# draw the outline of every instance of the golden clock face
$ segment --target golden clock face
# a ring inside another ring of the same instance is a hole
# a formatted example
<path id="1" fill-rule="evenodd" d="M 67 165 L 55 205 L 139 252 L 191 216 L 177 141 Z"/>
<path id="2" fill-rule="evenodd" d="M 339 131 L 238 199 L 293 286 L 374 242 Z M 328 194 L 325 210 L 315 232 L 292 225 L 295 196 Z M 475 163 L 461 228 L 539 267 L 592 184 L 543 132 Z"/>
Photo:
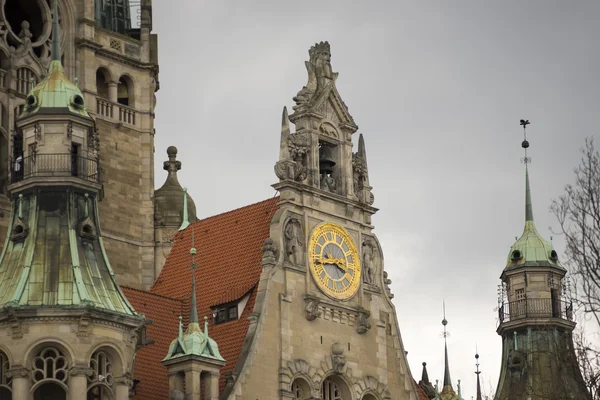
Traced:
<path id="1" fill-rule="evenodd" d="M 344 229 L 334 224 L 328 223 L 316 227 L 310 238 L 309 251 L 311 273 L 322 291 L 326 294 L 337 299 L 347 299 L 353 296 L 359 287 L 361 276 L 361 268 L 359 256 L 352 239 Z"/>

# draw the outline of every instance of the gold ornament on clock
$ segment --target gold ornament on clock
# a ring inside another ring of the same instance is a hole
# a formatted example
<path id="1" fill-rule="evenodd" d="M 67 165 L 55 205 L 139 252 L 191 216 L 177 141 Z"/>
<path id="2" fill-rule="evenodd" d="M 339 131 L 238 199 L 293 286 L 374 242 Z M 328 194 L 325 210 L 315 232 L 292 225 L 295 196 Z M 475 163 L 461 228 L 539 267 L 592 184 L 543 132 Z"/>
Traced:
<path id="1" fill-rule="evenodd" d="M 348 299 L 356 293 L 361 281 L 361 270 L 360 259 L 356 247 L 348 233 L 341 227 L 331 223 L 326 223 L 316 227 L 311 236 L 309 245 L 310 269 L 313 277 L 322 291 L 329 296 L 341 300 Z"/>

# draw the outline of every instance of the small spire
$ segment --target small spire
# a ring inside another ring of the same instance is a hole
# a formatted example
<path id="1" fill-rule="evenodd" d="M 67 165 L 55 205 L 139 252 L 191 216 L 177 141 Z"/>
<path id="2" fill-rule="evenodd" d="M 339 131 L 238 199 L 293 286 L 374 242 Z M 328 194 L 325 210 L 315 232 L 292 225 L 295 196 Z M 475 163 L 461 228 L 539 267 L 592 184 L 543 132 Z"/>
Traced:
<path id="1" fill-rule="evenodd" d="M 209 337 L 208 334 L 208 317 L 206 316 L 204 316 L 204 333 L 207 338 Z"/>
<path id="2" fill-rule="evenodd" d="M 363 135 L 364 134 L 360 133 L 359 138 L 358 151 L 358 155 L 362 157 L 366 164 L 366 149 Z"/>
<path id="3" fill-rule="evenodd" d="M 429 379 L 428 374 L 426 367 L 426 362 L 423 362 L 422 365 L 423 367 L 421 381 L 424 383 L 429 383 Z"/>
<path id="4" fill-rule="evenodd" d="M 530 146 L 528 141 L 526 137 L 526 127 L 530 124 L 529 120 L 520 119 L 520 124 L 523 128 L 524 139 L 522 142 L 522 147 L 524 150 L 524 156 L 523 161 L 525 165 L 526 179 L 526 207 L 525 211 L 526 217 L 526 221 L 533 221 L 533 213 L 532 208 L 531 193 L 529 179 L 528 169 L 528 165 L 531 161 L 531 157 L 528 157 L 527 150 Z"/>
<path id="5" fill-rule="evenodd" d="M 179 229 L 179 231 L 181 231 L 185 229 L 190 225 L 189 220 L 188 211 L 187 192 L 187 188 L 183 188 L 184 195 L 183 212 L 183 220 L 181 225 Z"/>
<path id="6" fill-rule="evenodd" d="M 58 5 L 57 7 L 58 0 L 53 0 L 53 10 L 52 33 L 53 36 L 52 41 L 52 61 L 60 61 L 60 30 L 58 20 Z"/>
<path id="7" fill-rule="evenodd" d="M 476 370 L 475 374 L 477 375 L 477 385 L 476 400 L 482 400 L 482 395 L 481 391 L 480 378 L 481 371 L 479 369 L 479 355 L 477 349 L 477 345 L 476 347 L 476 352 L 475 356 L 476 362 Z"/>
<path id="8" fill-rule="evenodd" d="M 85 218 L 88 218 L 89 216 L 89 194 L 87 193 L 86 192 L 84 196 L 85 198 L 85 207 L 84 212 Z"/>
<path id="9" fill-rule="evenodd" d="M 192 275 L 192 290 L 191 299 L 190 314 L 190 318 L 189 322 L 190 324 L 194 323 L 198 324 L 199 320 L 198 321 L 198 316 L 196 298 L 195 275 L 195 270 L 197 266 L 195 263 L 195 255 L 198 253 L 194 246 L 194 230 L 192 227 L 192 247 L 190 250 L 192 261 L 191 265 Z"/>
<path id="10" fill-rule="evenodd" d="M 449 366 L 448 354 L 447 345 L 447 335 L 448 337 L 447 326 L 448 322 L 445 315 L 445 300 L 443 303 L 443 317 L 442 324 L 444 328 L 443 334 L 445 345 L 445 363 L 444 376 L 443 387 L 452 386 L 451 381 Z"/>
<path id="11" fill-rule="evenodd" d="M 178 336 L 180 340 L 183 338 L 183 317 L 181 316 L 179 316 L 179 336 Z"/>

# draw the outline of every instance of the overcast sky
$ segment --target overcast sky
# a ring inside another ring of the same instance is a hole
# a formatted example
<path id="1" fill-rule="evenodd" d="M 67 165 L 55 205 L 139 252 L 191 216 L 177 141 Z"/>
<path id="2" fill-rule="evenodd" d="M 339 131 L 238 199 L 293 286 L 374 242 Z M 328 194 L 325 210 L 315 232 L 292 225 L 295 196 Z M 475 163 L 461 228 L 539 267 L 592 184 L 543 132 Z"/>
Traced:
<path id="1" fill-rule="evenodd" d="M 426 361 L 431 379 L 443 379 L 442 300 L 446 301 L 449 355 L 453 385 L 461 378 L 464 398 L 469 400 L 475 391 L 474 354 L 478 343 L 484 388 L 495 390 L 500 366 L 501 340 L 497 333 L 497 285 L 510 248 L 524 226 L 524 174 L 520 118 L 529 119 L 532 194 L 537 228 L 548 240 L 555 222 L 547 207 L 571 180 L 585 136 L 598 136 L 600 53 L 598 49 L 600 1 L 556 1 L 328 1 L 242 1 L 154 0 L 154 31 L 159 34 L 160 79 L 156 124 L 156 185 L 161 186 L 167 174 L 162 170 L 167 145 L 177 145 L 183 166 L 179 180 L 190 189 L 201 218 L 273 197 L 272 184 L 278 181 L 272 169 L 278 155 L 282 106 L 293 106 L 292 98 L 306 83 L 305 62 L 310 45 L 326 39 L 331 45 L 333 71 L 339 72 L 338 89 L 365 138 L 377 214 L 373 218 L 392 283 L 399 323 L 413 375 L 420 380 L 421 362 Z M 560 238 L 554 237 L 555 245 L 562 251 Z"/>

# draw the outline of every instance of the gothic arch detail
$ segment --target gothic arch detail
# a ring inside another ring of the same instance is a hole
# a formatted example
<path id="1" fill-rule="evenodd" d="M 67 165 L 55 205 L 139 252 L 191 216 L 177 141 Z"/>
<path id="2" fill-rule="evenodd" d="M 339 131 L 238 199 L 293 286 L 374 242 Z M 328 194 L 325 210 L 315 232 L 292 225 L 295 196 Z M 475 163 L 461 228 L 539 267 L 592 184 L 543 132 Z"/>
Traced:
<path id="1" fill-rule="evenodd" d="M 316 369 L 312 367 L 309 363 L 301 359 L 297 359 L 292 361 L 288 361 L 287 366 L 280 370 L 280 389 L 282 390 L 291 391 L 293 382 L 300 377 L 305 380 L 314 392 L 316 384 L 315 386 L 315 380 L 319 378 L 316 375 Z"/>
<path id="2" fill-rule="evenodd" d="M 361 379 L 355 379 L 354 382 L 353 388 L 357 399 L 362 399 L 369 394 L 378 400 L 391 400 L 391 395 L 387 388 L 387 386 L 380 382 L 373 376 L 367 376 Z"/>

